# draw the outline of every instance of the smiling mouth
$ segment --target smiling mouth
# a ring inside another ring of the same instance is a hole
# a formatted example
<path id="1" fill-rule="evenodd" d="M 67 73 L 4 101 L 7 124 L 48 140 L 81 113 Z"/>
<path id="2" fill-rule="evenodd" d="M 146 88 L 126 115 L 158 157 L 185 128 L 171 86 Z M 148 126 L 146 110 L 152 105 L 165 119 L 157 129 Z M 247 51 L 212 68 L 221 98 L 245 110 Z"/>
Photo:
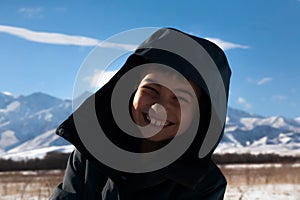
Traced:
<path id="1" fill-rule="evenodd" d="M 153 118 L 153 116 L 151 119 L 148 113 L 142 113 L 145 121 L 146 121 L 147 124 L 150 124 L 156 127 L 167 127 L 172 125 L 175 124 L 167 120 L 165 121 Z"/>

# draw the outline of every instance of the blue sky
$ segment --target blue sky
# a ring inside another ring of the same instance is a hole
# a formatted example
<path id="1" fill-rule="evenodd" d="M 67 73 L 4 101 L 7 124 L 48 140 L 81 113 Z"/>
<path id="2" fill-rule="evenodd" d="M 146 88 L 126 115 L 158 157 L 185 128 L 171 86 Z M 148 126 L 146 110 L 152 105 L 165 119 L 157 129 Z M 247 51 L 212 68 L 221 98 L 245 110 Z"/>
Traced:
<path id="1" fill-rule="evenodd" d="M 106 1 L 77 1 L 73 4 L 68 1 L 30 1 L 2 0 L 0 4 L 0 92 L 10 92 L 15 95 L 26 95 L 40 91 L 65 99 L 71 99 L 77 72 L 84 60 L 94 48 L 97 43 L 123 31 L 144 27 L 172 27 L 216 41 L 225 51 L 233 72 L 230 93 L 229 105 L 249 112 L 267 116 L 278 115 L 294 118 L 300 116 L 300 83 L 299 79 L 300 71 L 299 61 L 300 47 L 300 0 L 269 0 L 236 1 L 232 0 L 224 1 L 209 0 L 201 1 L 143 1 Z"/>

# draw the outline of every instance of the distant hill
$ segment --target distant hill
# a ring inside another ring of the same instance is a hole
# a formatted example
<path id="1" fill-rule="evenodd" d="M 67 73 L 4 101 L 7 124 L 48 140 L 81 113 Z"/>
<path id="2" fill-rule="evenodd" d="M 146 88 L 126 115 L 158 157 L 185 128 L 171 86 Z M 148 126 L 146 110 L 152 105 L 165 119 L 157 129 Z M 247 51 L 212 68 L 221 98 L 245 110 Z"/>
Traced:
<path id="1" fill-rule="evenodd" d="M 26 96 L 15 96 L 5 93 L 0 93 L 0 157 L 17 159 L 38 157 L 42 157 L 48 152 L 55 151 L 70 152 L 74 147 L 61 138 L 57 136 L 54 132 L 57 126 L 71 113 L 73 103 L 69 100 L 64 100 L 39 92 Z M 291 119 L 281 116 L 266 117 L 245 112 L 245 111 L 229 108 L 226 122 L 225 133 L 221 142 L 216 150 L 217 154 L 234 153 L 250 153 L 254 154 L 263 153 L 273 153 L 281 155 L 300 155 L 300 118 Z"/>

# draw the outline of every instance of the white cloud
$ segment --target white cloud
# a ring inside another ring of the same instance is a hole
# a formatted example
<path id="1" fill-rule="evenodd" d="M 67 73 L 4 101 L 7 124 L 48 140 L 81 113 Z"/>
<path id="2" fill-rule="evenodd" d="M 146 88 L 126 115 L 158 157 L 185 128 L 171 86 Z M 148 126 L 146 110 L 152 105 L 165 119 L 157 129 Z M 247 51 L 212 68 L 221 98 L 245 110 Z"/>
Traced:
<path id="1" fill-rule="evenodd" d="M 283 95 L 274 95 L 273 94 L 272 99 L 282 102 L 280 101 L 283 101 L 287 99 L 287 96 Z"/>
<path id="2" fill-rule="evenodd" d="M 237 102 L 239 104 L 243 106 L 245 110 L 248 110 L 252 108 L 252 106 L 246 99 L 242 97 L 238 97 Z"/>
<path id="3" fill-rule="evenodd" d="M 271 77 L 265 77 L 258 79 L 254 79 L 248 78 L 247 81 L 253 83 L 257 85 L 262 85 L 273 80 L 272 79 Z"/>
<path id="4" fill-rule="evenodd" d="M 83 36 L 69 35 L 60 33 L 48 32 L 40 32 L 18 27 L 8 26 L 4 25 L 0 25 L 0 32 L 6 33 L 12 35 L 34 42 L 50 44 L 63 45 L 89 46 L 95 46 L 101 42 L 103 42 L 101 46 L 105 48 L 111 48 L 122 49 L 130 51 L 134 50 L 138 46 L 134 44 L 128 44 L 116 43 L 106 42 L 93 38 Z M 237 44 L 231 42 L 227 42 L 222 40 L 218 38 L 205 38 L 215 43 L 219 46 L 224 50 L 232 49 L 236 48 L 240 48 L 244 49 L 249 48 L 249 46 Z M 19 12 L 27 13 L 29 15 L 33 15 L 33 13 L 42 12 L 42 8 L 35 8 L 37 9 L 29 8 L 19 8 Z"/>
<path id="5" fill-rule="evenodd" d="M 245 45 L 238 44 L 230 42 L 224 41 L 222 39 L 216 38 L 204 38 L 218 45 L 221 49 L 225 50 L 238 48 L 243 49 L 251 48 L 249 46 Z"/>
<path id="6" fill-rule="evenodd" d="M 50 44 L 65 45 L 89 46 L 95 46 L 101 42 L 101 41 L 96 39 L 82 36 L 68 35 L 59 33 L 47 32 L 38 32 L 23 28 L 15 27 L 10 26 L 0 25 L 0 32 L 6 33 L 12 35 L 34 42 Z M 136 45 L 117 43 L 105 42 L 100 46 L 107 48 L 112 48 L 130 50 L 130 51 L 135 49 Z"/>
<path id="7" fill-rule="evenodd" d="M 39 18 L 43 16 L 42 14 L 43 12 L 43 8 L 41 7 L 32 8 L 28 7 L 21 7 L 23 8 L 20 8 L 19 7 L 18 12 L 23 14 L 25 16 L 29 18 Z"/>
<path id="8" fill-rule="evenodd" d="M 12 93 L 7 91 L 4 91 L 2 92 L 1 93 L 8 96 L 13 96 L 13 94 Z"/>
<path id="9" fill-rule="evenodd" d="M 273 79 L 269 77 L 265 77 L 257 81 L 257 85 L 261 85 L 271 81 Z"/>
<path id="10" fill-rule="evenodd" d="M 249 46 L 245 45 L 238 44 L 231 42 L 225 41 L 219 38 L 208 37 L 204 38 L 218 45 L 221 49 L 225 51 L 226 50 L 239 48 L 241 49 L 245 49 L 250 48 Z M 188 32 L 189 34 L 201 37 L 199 33 L 200 32 Z"/>
<path id="11" fill-rule="evenodd" d="M 88 82 L 90 84 L 91 88 L 101 88 L 104 84 L 108 82 L 113 75 L 117 73 L 118 70 L 112 71 L 105 71 L 97 69 L 96 69 L 93 75 L 85 78 L 84 80 Z"/>
<path id="12" fill-rule="evenodd" d="M 237 101 L 238 101 L 239 104 L 242 104 L 246 102 L 246 100 L 244 99 L 245 98 L 239 97 Z"/>

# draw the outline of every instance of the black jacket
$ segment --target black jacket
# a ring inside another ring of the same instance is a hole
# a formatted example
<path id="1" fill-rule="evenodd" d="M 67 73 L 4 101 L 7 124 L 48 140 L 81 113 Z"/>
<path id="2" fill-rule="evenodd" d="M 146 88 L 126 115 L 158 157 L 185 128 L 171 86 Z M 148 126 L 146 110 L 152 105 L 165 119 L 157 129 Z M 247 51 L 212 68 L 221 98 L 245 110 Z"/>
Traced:
<path id="1" fill-rule="evenodd" d="M 77 127 L 74 121 L 74 115 L 85 115 L 84 118 L 88 124 L 91 117 L 82 110 L 93 101 L 98 122 L 103 129 L 107 137 L 117 145 L 122 148 L 130 151 L 139 152 L 136 148 L 141 140 L 124 134 L 118 127 L 114 120 L 110 108 L 111 95 L 115 85 L 125 73 L 139 65 L 147 63 L 159 63 L 169 66 L 178 71 L 190 80 L 192 80 L 205 91 L 208 100 L 211 100 L 209 96 L 211 92 L 210 88 L 206 84 L 206 80 L 197 71 L 191 62 L 184 58 L 162 48 L 157 48 L 157 45 L 169 40 L 175 43 L 173 34 L 181 34 L 196 42 L 206 52 L 197 57 L 197 48 L 192 47 L 188 53 L 194 55 L 200 62 L 205 59 L 212 60 L 221 77 L 225 92 L 226 106 L 228 97 L 229 83 L 231 72 L 224 52 L 214 44 L 204 39 L 183 33 L 177 30 L 168 28 L 158 30 L 147 40 L 141 44 L 112 79 L 84 102 L 73 114 L 58 127 L 57 134 L 61 136 L 73 144 L 76 148 L 69 158 L 63 182 L 54 191 L 50 199 L 132 199 L 157 199 L 213 199 L 211 200 L 223 199 L 226 186 L 226 182 L 225 178 L 219 169 L 211 160 L 211 155 L 222 137 L 226 115 L 216 115 L 220 118 L 215 123 L 223 122 L 219 133 L 215 133 L 216 141 L 211 147 L 208 153 L 201 157 L 199 153 L 204 143 L 207 147 L 206 135 L 211 119 L 211 115 L 217 109 L 211 101 L 205 102 L 200 102 L 199 109 L 201 113 L 201 118 L 196 136 L 190 146 L 181 157 L 171 164 L 161 169 L 155 171 L 144 173 L 133 173 L 120 171 L 107 166 L 95 158 L 95 157 L 84 144 L 79 136 Z M 86 130 L 87 134 L 93 130 Z M 221 89 L 216 86 L 215 90 Z"/>

